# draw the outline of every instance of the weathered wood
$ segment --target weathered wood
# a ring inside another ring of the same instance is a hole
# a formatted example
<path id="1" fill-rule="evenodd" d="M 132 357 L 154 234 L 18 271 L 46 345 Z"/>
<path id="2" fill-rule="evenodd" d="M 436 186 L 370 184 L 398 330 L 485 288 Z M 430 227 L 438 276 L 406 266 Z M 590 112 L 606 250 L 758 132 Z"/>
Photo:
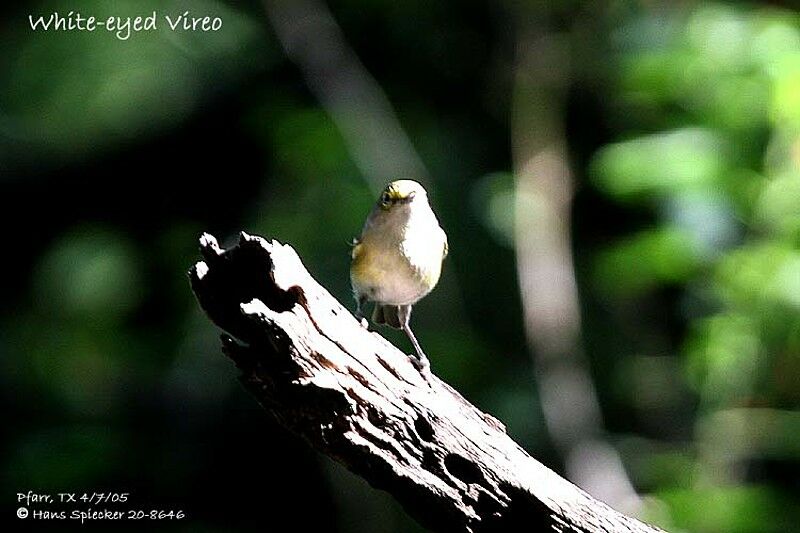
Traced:
<path id="1" fill-rule="evenodd" d="M 284 426 L 307 439 L 318 450 L 339 461 L 375 487 L 388 491 L 424 526 L 439 531 L 653 532 L 658 530 L 619 513 L 594 499 L 532 458 L 507 435 L 501 422 L 477 409 L 435 375 L 422 376 L 407 356 L 378 334 L 362 327 L 350 312 L 310 276 L 292 247 L 242 233 L 239 244 L 223 252 L 210 234 L 201 237 L 202 260 L 190 270 L 191 285 L 201 305 L 212 321 L 231 335 L 223 335 L 223 350 L 240 368 L 244 385 Z"/>

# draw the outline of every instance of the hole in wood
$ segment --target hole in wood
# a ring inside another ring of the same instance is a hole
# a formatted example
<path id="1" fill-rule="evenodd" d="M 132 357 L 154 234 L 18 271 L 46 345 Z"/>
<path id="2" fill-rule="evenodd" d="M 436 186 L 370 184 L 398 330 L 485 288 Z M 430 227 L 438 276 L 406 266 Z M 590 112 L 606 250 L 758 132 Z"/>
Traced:
<path id="1" fill-rule="evenodd" d="M 460 480 L 468 484 L 476 483 L 480 483 L 484 481 L 483 475 L 477 465 L 461 456 L 460 455 L 451 453 L 446 456 L 445 461 L 445 466 L 449 473 Z"/>
<path id="2" fill-rule="evenodd" d="M 414 422 L 415 429 L 420 438 L 425 441 L 430 442 L 434 440 L 434 432 L 432 427 L 428 420 L 421 415 L 419 415 Z"/>

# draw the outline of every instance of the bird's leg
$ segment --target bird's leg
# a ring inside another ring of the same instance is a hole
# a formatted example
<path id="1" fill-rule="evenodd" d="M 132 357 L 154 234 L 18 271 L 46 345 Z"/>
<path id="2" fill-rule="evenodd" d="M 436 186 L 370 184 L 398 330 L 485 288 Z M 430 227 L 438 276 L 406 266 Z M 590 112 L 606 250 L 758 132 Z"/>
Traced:
<path id="1" fill-rule="evenodd" d="M 365 317 L 363 313 L 363 308 L 366 304 L 368 300 L 366 296 L 362 295 L 356 295 L 356 304 L 355 317 L 362 327 L 368 328 L 368 321 Z"/>
<path id="2" fill-rule="evenodd" d="M 411 341 L 416 353 L 416 357 L 413 361 L 415 366 L 422 372 L 428 370 L 430 366 L 429 361 L 412 331 L 410 327 L 411 305 L 403 305 L 398 307 L 398 316 L 402 329 Z"/>

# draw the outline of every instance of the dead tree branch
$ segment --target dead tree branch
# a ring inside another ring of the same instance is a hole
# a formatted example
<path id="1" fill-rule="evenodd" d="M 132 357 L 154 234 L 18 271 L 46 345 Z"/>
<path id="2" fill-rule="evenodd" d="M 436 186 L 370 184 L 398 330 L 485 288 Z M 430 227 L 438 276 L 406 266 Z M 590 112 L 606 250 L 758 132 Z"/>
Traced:
<path id="1" fill-rule="evenodd" d="M 362 328 L 351 313 L 310 276 L 292 247 L 242 233 L 239 244 L 223 252 L 210 234 L 201 237 L 202 260 L 190 270 L 191 285 L 201 305 L 212 321 L 231 335 L 223 335 L 223 350 L 242 371 L 241 380 L 258 401 L 286 427 L 309 441 L 316 449 L 337 460 L 376 487 L 390 492 L 418 522 L 436 531 L 654 532 L 658 530 L 621 514 L 594 499 L 529 456 L 522 448 L 509 438 L 502 423 L 477 409 L 435 375 L 424 380 L 406 355 L 376 333 Z"/>

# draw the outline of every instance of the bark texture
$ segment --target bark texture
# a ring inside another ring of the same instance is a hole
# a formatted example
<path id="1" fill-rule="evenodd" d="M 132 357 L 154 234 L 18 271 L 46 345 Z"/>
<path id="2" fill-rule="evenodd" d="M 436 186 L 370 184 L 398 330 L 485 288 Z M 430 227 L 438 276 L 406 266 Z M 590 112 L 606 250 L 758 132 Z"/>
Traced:
<path id="1" fill-rule="evenodd" d="M 659 530 L 619 513 L 591 497 L 532 458 L 506 434 L 504 424 L 468 403 L 459 393 L 432 374 L 422 376 L 407 356 L 378 334 L 363 328 L 349 311 L 312 278 L 292 247 L 242 233 L 238 245 L 223 251 L 208 233 L 200 237 L 202 260 L 189 271 L 193 292 L 210 319 L 227 333 L 223 335 L 223 351 L 240 368 L 242 382 L 268 412 L 272 413 L 284 426 L 308 440 L 316 449 L 340 462 L 374 486 L 391 493 L 418 522 L 435 531 L 654 532 Z"/>

